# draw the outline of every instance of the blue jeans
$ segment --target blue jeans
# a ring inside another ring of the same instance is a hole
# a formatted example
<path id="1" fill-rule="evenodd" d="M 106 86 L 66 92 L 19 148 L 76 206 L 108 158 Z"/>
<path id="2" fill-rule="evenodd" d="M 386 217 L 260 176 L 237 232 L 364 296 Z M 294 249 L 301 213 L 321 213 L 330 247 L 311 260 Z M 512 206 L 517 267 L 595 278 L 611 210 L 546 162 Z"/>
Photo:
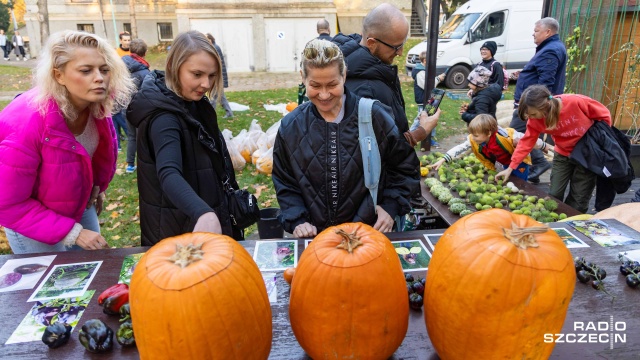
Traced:
<path id="1" fill-rule="evenodd" d="M 22 254 L 46 252 L 59 252 L 71 250 L 82 250 L 82 248 L 74 244 L 71 248 L 66 248 L 62 241 L 51 245 L 38 241 L 32 239 L 22 235 L 10 229 L 5 228 L 5 232 L 10 246 L 14 254 Z M 80 223 L 83 228 L 100 233 L 100 228 L 97 214 L 94 204 L 90 208 L 85 210 L 82 216 Z"/>
<path id="2" fill-rule="evenodd" d="M 124 110 L 119 113 L 113 115 L 112 118 L 113 123 L 115 128 L 118 140 L 118 147 L 120 150 L 121 146 L 121 140 L 120 140 L 122 133 L 127 134 L 127 125 Z"/>

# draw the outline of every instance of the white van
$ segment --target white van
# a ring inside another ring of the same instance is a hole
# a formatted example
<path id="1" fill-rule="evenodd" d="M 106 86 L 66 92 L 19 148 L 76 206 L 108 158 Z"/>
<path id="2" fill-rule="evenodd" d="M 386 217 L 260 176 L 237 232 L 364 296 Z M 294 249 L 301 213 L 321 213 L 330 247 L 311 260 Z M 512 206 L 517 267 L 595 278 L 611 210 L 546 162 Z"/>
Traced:
<path id="1" fill-rule="evenodd" d="M 498 61 L 511 73 L 522 69 L 535 53 L 535 46 L 532 35 L 535 22 L 541 18 L 543 0 L 472 0 L 459 7 L 439 30 L 437 54 L 436 75 L 448 70 L 444 83 L 446 87 L 454 89 L 464 88 L 467 82 L 466 78 L 475 65 L 481 61 L 480 48 L 485 41 L 495 41 L 498 47 L 494 58 Z M 406 70 L 410 74 L 415 64 L 419 63 L 419 54 L 428 49 L 426 40 L 411 48 L 408 53 L 406 59 Z"/>

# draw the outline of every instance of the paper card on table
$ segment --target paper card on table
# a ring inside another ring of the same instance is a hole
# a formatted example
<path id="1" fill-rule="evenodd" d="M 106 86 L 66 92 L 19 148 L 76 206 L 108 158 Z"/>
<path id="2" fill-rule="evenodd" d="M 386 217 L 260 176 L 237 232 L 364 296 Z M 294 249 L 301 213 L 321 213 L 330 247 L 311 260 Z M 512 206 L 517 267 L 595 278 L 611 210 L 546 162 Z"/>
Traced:
<path id="1" fill-rule="evenodd" d="M 256 244 L 253 257 L 258 266 L 261 271 L 267 271 L 284 270 L 290 267 L 297 267 L 297 257 L 298 251 L 297 240 L 283 240 L 281 241 L 256 241 Z"/>
<path id="2" fill-rule="evenodd" d="M 31 296 L 26 302 L 82 296 L 85 292 L 100 267 L 103 261 L 90 262 L 56 265 L 52 269 Z"/>
<path id="3" fill-rule="evenodd" d="M 576 248 L 591 247 L 581 240 L 568 230 L 564 228 L 552 228 L 560 237 L 563 241 L 567 248 Z"/>
<path id="4" fill-rule="evenodd" d="M 640 249 L 638 250 L 634 250 L 621 252 L 619 253 L 623 258 L 625 260 L 632 261 L 636 261 L 640 262 Z"/>
<path id="5" fill-rule="evenodd" d="M 593 219 L 589 220 L 578 220 L 568 221 L 567 223 L 577 230 L 598 243 L 604 247 L 609 247 L 623 245 L 640 244 L 640 233 L 637 232 L 621 223 L 611 219 Z"/>
<path id="6" fill-rule="evenodd" d="M 277 303 L 277 294 L 276 277 L 276 273 L 270 273 L 262 273 L 263 279 L 265 283 L 270 303 Z"/>
<path id="7" fill-rule="evenodd" d="M 137 254 L 132 254 L 125 256 L 122 267 L 120 273 L 118 283 L 124 283 L 128 285 L 130 284 L 131 277 L 136 266 L 140 259 L 145 253 L 139 253 Z"/>
<path id="8" fill-rule="evenodd" d="M 9 344 L 36 341 L 41 341 L 45 328 L 50 325 L 57 322 L 65 322 L 74 328 L 79 322 L 80 318 L 94 294 L 95 290 L 85 291 L 84 296 L 61 299 L 53 299 L 40 302 L 36 302 L 29 312 L 21 322 L 5 344 Z"/>
<path id="9" fill-rule="evenodd" d="M 424 236 L 427 242 L 430 246 L 432 250 L 435 250 L 435 246 L 438 241 L 443 234 L 424 234 Z"/>
<path id="10" fill-rule="evenodd" d="M 56 255 L 51 255 L 47 256 L 42 256 L 8 260 L 0 269 L 0 292 L 5 292 L 26 289 L 32 289 L 44 274 L 46 270 L 56 257 Z"/>
<path id="11" fill-rule="evenodd" d="M 395 249 L 401 262 L 403 270 L 427 270 L 431 259 L 431 253 L 420 240 L 407 240 L 403 241 L 393 241 L 391 242 Z"/>

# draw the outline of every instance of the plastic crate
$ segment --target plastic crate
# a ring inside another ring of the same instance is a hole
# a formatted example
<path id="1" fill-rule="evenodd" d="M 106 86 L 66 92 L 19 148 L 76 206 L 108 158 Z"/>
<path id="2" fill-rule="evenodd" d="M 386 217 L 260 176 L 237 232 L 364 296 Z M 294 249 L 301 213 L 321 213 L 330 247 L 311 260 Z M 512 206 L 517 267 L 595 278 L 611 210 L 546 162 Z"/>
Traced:
<path id="1" fill-rule="evenodd" d="M 465 100 L 465 99 L 469 100 L 466 90 L 465 92 L 456 92 L 448 91 L 444 94 L 446 94 L 446 96 L 453 100 Z"/>
<path id="2" fill-rule="evenodd" d="M 424 230 L 441 229 L 445 229 L 449 227 L 445 220 L 439 216 L 435 215 L 433 216 L 429 216 L 421 217 L 419 224 L 416 226 L 416 230 Z"/>

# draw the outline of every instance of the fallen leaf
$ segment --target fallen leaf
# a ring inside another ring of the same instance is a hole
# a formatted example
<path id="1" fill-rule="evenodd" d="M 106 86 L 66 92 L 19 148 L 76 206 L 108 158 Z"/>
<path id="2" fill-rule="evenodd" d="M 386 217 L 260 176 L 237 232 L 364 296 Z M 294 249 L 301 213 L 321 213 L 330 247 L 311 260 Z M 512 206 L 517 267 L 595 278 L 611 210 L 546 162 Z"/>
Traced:
<path id="1" fill-rule="evenodd" d="M 113 240 L 119 240 L 121 237 L 119 235 L 115 235 L 110 238 Z"/>
<path id="2" fill-rule="evenodd" d="M 115 203 L 111 203 L 105 208 L 107 211 L 111 211 L 117 208 L 119 204 L 114 202 Z"/>
<path id="3" fill-rule="evenodd" d="M 112 226 L 113 227 L 107 228 L 107 230 L 111 231 L 115 229 L 121 225 L 121 222 L 118 222 L 116 223 Z"/>
<path id="4" fill-rule="evenodd" d="M 113 211 L 110 216 L 113 219 L 115 219 L 119 217 L 119 213 L 117 211 Z"/>

